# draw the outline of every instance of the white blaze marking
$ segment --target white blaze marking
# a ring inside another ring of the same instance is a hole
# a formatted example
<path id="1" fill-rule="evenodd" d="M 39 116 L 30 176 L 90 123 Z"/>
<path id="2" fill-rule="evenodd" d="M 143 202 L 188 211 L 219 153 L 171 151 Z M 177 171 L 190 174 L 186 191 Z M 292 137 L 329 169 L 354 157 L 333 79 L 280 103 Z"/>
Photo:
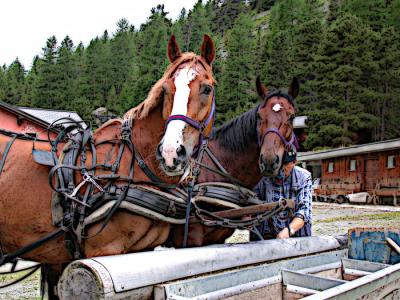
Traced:
<path id="1" fill-rule="evenodd" d="M 272 108 L 273 111 L 278 112 L 282 109 L 282 105 L 281 107 L 280 103 L 276 103 Z"/>
<path id="2" fill-rule="evenodd" d="M 187 114 L 189 96 L 190 92 L 189 83 L 195 78 L 197 74 L 195 70 L 187 68 L 183 68 L 175 78 L 174 82 L 176 88 L 172 110 L 171 115 L 182 115 L 186 116 Z M 162 155 L 164 158 L 167 166 L 173 166 L 173 159 L 177 157 L 176 151 L 183 143 L 183 131 L 186 125 L 185 121 L 177 120 L 172 120 L 167 126 L 167 128 L 163 138 L 162 149 Z"/>

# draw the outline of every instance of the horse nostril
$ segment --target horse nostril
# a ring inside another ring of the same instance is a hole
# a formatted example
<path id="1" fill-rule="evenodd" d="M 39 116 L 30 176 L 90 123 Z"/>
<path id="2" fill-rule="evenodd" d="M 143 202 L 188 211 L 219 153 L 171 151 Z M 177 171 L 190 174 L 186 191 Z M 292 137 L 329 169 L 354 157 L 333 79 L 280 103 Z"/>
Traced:
<path id="1" fill-rule="evenodd" d="M 186 156 L 186 152 L 185 147 L 181 145 L 176 151 L 177 154 L 179 158 L 185 158 Z"/>
<path id="2" fill-rule="evenodd" d="M 275 164 L 279 164 L 280 159 L 278 155 L 276 155 L 275 162 Z"/>

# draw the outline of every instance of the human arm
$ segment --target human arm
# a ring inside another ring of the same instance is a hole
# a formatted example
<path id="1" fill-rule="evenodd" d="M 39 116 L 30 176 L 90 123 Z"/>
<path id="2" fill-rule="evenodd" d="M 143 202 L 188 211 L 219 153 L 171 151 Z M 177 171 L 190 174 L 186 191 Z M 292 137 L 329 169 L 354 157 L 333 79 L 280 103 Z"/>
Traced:
<path id="1" fill-rule="evenodd" d="M 303 170 L 299 173 L 297 173 L 299 177 L 298 184 L 296 188 L 296 194 L 294 215 L 293 219 L 289 225 L 292 230 L 292 235 L 303 227 L 307 223 L 311 223 L 312 213 L 312 181 L 310 173 Z M 286 238 L 290 237 L 289 228 L 286 227 L 278 233 L 277 238 Z"/>
<path id="2" fill-rule="evenodd" d="M 294 217 L 289 226 L 291 227 L 294 232 L 296 232 L 301 229 L 304 225 L 305 223 L 303 219 L 298 217 Z M 290 228 L 286 227 L 278 233 L 277 238 L 280 239 L 285 239 L 290 237 L 289 229 Z"/>

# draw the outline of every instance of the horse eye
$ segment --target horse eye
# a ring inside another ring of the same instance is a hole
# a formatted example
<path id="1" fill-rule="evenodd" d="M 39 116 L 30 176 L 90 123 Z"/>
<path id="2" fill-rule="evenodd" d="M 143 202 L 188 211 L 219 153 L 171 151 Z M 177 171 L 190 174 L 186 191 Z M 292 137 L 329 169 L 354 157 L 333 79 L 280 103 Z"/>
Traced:
<path id="1" fill-rule="evenodd" d="M 201 88 L 201 93 L 207 95 L 209 95 L 211 93 L 212 89 L 213 88 L 209 85 L 203 85 Z"/>
<path id="2" fill-rule="evenodd" d="M 292 123 L 293 123 L 294 119 L 295 119 L 295 115 L 291 115 L 289 118 L 289 122 Z"/>

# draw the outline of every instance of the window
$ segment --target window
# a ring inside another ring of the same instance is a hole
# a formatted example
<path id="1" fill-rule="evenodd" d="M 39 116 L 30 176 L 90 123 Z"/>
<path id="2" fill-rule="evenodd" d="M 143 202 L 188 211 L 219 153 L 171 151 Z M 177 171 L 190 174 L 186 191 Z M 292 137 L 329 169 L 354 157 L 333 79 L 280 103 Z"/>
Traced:
<path id="1" fill-rule="evenodd" d="M 333 173 L 334 171 L 334 162 L 329 162 L 328 167 L 328 173 Z"/>
<path id="2" fill-rule="evenodd" d="M 389 155 L 387 158 L 387 168 L 395 168 L 395 156 L 393 155 Z"/>
<path id="3" fill-rule="evenodd" d="M 350 171 L 356 171 L 356 162 L 358 161 L 354 160 L 350 160 L 349 172 Z"/>

